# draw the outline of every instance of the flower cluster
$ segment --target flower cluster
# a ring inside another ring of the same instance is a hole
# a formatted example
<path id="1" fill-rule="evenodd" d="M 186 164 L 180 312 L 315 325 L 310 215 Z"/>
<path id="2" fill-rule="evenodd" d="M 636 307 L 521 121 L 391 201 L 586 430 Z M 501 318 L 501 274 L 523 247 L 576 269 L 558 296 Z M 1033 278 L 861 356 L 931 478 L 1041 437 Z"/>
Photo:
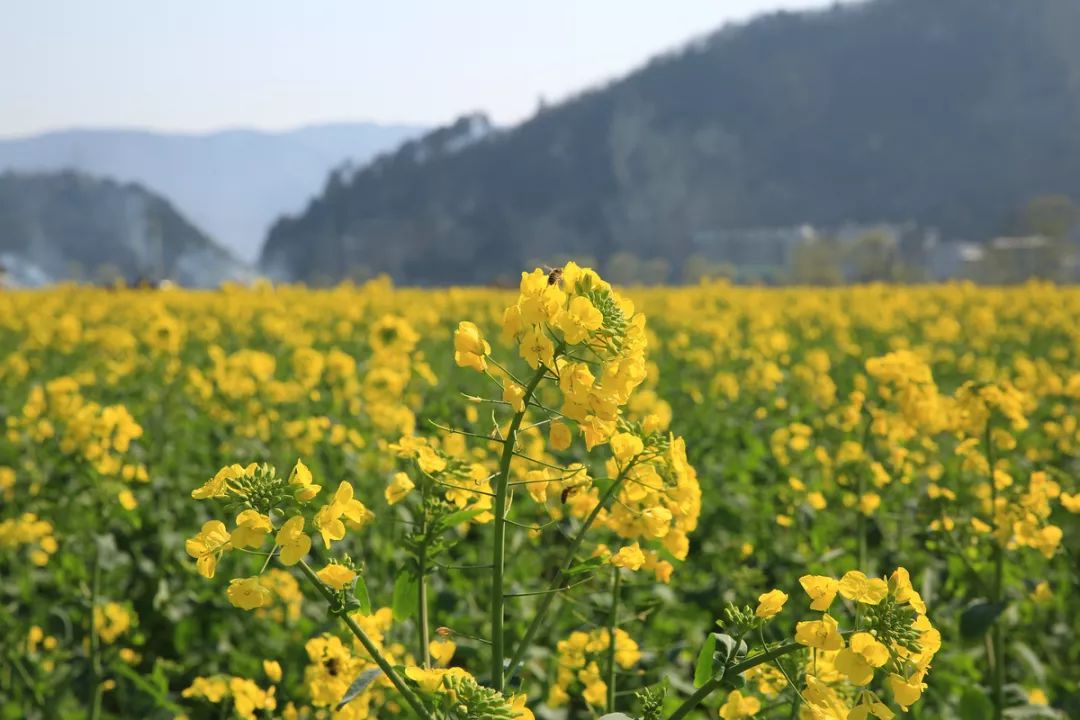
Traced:
<path id="1" fill-rule="evenodd" d="M 447 503 L 463 511 L 473 511 L 470 521 L 479 524 L 490 522 L 492 518 L 490 511 L 492 495 L 491 478 L 492 474 L 491 459 L 484 452 L 470 454 L 464 444 L 447 437 L 441 445 L 439 439 L 407 435 L 388 447 L 400 458 L 410 462 L 410 470 L 418 474 L 418 480 L 435 485 Z M 394 473 L 384 493 L 388 504 L 398 504 L 417 486 L 406 471 Z"/>
<path id="2" fill-rule="evenodd" d="M 684 438 L 658 433 L 648 434 L 645 426 L 636 432 L 620 432 L 611 439 L 613 457 L 606 463 L 608 476 L 624 478 L 618 497 L 610 511 L 603 511 L 597 521 L 624 539 L 657 542 L 676 559 L 685 560 L 689 549 L 689 534 L 696 529 L 701 507 L 701 491 L 695 469 L 687 462 Z M 670 576 L 671 566 L 667 561 L 658 560 L 655 552 L 649 551 L 644 554 L 644 567 L 655 572 L 658 578 L 666 582 Z M 574 513 L 581 513 L 588 505 L 577 500 L 572 506 Z M 633 570 L 640 569 L 631 565 L 624 565 Z"/>
<path id="3" fill-rule="evenodd" d="M 102 405 L 87 398 L 82 392 L 79 381 L 72 377 L 63 376 L 32 387 L 19 414 L 9 416 L 6 421 L 8 442 L 25 444 L 30 451 L 27 457 L 36 457 L 40 448 L 51 448 L 81 471 L 88 471 L 96 475 L 95 494 L 111 494 L 126 511 L 134 510 L 139 505 L 129 486 L 131 482 L 146 483 L 150 479 L 146 466 L 132 457 L 133 443 L 144 434 L 142 429 L 123 404 Z M 14 476 L 0 477 L 0 489 L 7 495 L 14 480 Z M 33 463 L 27 463 L 32 475 L 37 475 L 41 469 Z M 36 495 L 41 487 L 36 481 L 29 490 Z"/>
<path id="4" fill-rule="evenodd" d="M 525 704 L 527 697 L 523 694 L 515 694 L 508 697 L 489 688 L 481 686 L 469 672 L 461 668 L 425 668 L 411 666 L 406 669 L 406 677 L 422 692 L 434 718 L 441 720 L 534 720 L 534 716 Z"/>
<path id="5" fill-rule="evenodd" d="M 887 720 L 894 714 L 870 687 L 878 670 L 882 671 L 895 703 L 906 709 L 920 698 L 933 657 L 941 645 L 941 636 L 928 619 L 924 602 L 912 585 L 907 570 L 899 568 L 887 579 L 871 578 L 858 571 L 850 571 L 838 580 L 828 576 L 804 576 L 799 581 L 810 600 L 810 608 L 823 614 L 816 620 L 799 622 L 796 627 L 795 641 L 813 650 L 803 693 L 808 705 L 809 717 L 819 720 L 878 717 Z M 848 637 L 841 633 L 838 621 L 828 612 L 838 594 L 858 607 L 856 626 Z"/>
<path id="6" fill-rule="evenodd" d="M 347 528 L 361 529 L 370 523 L 374 516 L 360 501 L 354 498 L 352 485 L 346 481 L 341 482 L 328 502 L 314 509 L 313 502 L 322 487 L 313 483 L 311 472 L 302 461 L 298 460 L 287 480 L 279 477 L 271 465 L 226 466 L 190 494 L 194 499 L 219 499 L 238 512 L 232 530 L 220 520 L 210 520 L 204 523 L 199 533 L 186 541 L 186 552 L 195 559 L 198 572 L 206 578 L 213 578 L 219 561 L 226 552 L 235 550 L 264 556 L 263 571 L 275 553 L 281 565 L 290 566 L 301 562 L 311 549 L 311 531 L 317 531 L 327 549 L 345 537 Z M 272 602 L 274 594 L 261 575 L 231 579 L 227 594 L 232 605 L 248 610 L 265 607 Z M 326 584 L 340 591 L 356 577 L 355 571 L 347 566 L 330 563 L 319 575 Z M 268 554 L 262 551 L 267 538 L 273 535 L 273 546 Z"/>
<path id="7" fill-rule="evenodd" d="M 0 521 L 0 549 L 10 549 L 17 550 L 24 546 L 30 548 L 29 557 L 32 563 L 37 566 L 43 566 L 47 564 L 51 555 L 55 554 L 60 547 L 54 535 L 54 527 L 52 523 L 39 517 L 33 513 L 24 513 L 17 517 Z"/>
<path id="8" fill-rule="evenodd" d="M 607 628 L 600 628 L 590 632 L 576 631 L 557 643 L 557 650 L 555 679 L 548 692 L 547 704 L 555 709 L 568 703 L 571 694 L 579 694 L 589 706 L 604 707 L 608 687 L 600 671 L 610 647 L 610 634 Z M 625 671 L 633 668 L 642 659 L 638 644 L 623 630 L 616 628 L 614 634 L 615 639 L 614 660 L 618 667 Z"/>
<path id="9" fill-rule="evenodd" d="M 108 602 L 102 605 L 94 606 L 93 617 L 94 632 L 107 644 L 112 644 L 122 635 L 130 630 L 135 623 L 136 617 L 132 610 L 126 605 L 114 602 Z"/>
<path id="10" fill-rule="evenodd" d="M 720 623 L 731 635 L 716 635 L 716 647 L 725 647 L 720 656 L 719 678 L 726 681 L 734 658 L 747 666 L 741 681 L 755 681 L 758 693 L 768 698 L 777 696 L 787 683 L 794 682 L 781 665 L 773 666 L 764 663 L 772 657 L 779 657 L 801 646 L 809 649 L 801 690 L 800 718 L 804 720 L 866 720 L 871 717 L 888 720 L 896 716 L 872 686 L 880 673 L 895 703 L 906 710 L 921 697 L 932 659 L 941 647 L 941 636 L 928 620 L 925 603 L 912 585 L 906 568 L 897 568 L 888 579 L 870 577 L 859 571 L 849 571 L 839 579 L 824 575 L 805 575 L 799 582 L 809 601 L 810 610 L 822 614 L 816 619 L 797 622 L 794 635 L 795 643 L 776 655 L 770 655 L 767 644 L 760 654 L 748 657 L 746 646 L 740 639 L 759 632 L 779 615 L 790 597 L 778 588 L 760 595 L 756 610 L 728 607 L 726 623 Z M 732 691 L 719 711 L 721 719 L 739 720 L 757 715 L 763 702 L 751 692 Z M 838 595 L 854 606 L 854 628 L 842 631 L 840 623 L 830 611 Z"/>
<path id="11" fill-rule="evenodd" d="M 309 661 L 304 672 L 304 680 L 311 705 L 318 709 L 335 709 L 345 696 L 352 682 L 366 672 L 377 672 L 377 667 L 369 653 L 355 641 L 349 645 L 332 633 L 310 638 L 304 646 Z M 369 615 L 353 612 L 352 617 L 365 631 L 380 652 L 392 663 L 412 664 L 413 660 L 405 651 L 404 646 L 386 640 L 393 621 L 391 608 L 379 608 Z M 337 710 L 334 716 L 337 720 L 365 720 L 376 716 L 372 713 L 386 700 L 392 687 L 384 675 L 375 678 L 367 691 L 352 699 L 344 706 Z"/>
<path id="12" fill-rule="evenodd" d="M 252 680 L 235 676 L 216 675 L 207 677 L 196 677 L 189 687 L 185 688 L 181 694 L 183 698 L 202 699 L 212 704 L 221 704 L 230 700 L 235 713 L 244 720 L 257 720 L 277 708 L 276 687 L 272 685 L 268 688 L 263 688 Z M 295 708 L 289 707 L 282 716 L 287 717 L 298 718 Z M 280 680 L 280 669 L 278 667 L 276 680 Z"/>
<path id="13" fill-rule="evenodd" d="M 504 311 L 502 327 L 503 339 L 516 343 L 521 356 L 533 370 L 545 368 L 555 375 L 562 398 L 560 413 L 563 418 L 573 421 L 583 436 L 588 450 L 607 442 L 616 431 L 619 409 L 627 403 L 633 390 L 646 379 L 645 352 L 647 343 L 644 314 L 636 313 L 632 301 L 618 295 L 593 271 L 570 262 L 558 272 L 546 273 L 540 269 L 522 275 L 518 300 Z M 474 324 L 463 321 L 454 335 L 455 360 L 461 366 L 486 372 L 490 347 Z M 503 398 L 519 412 L 523 409 L 526 391 L 531 389 L 511 377 L 506 379 Z M 562 422 L 559 432 L 566 433 L 570 427 Z"/>

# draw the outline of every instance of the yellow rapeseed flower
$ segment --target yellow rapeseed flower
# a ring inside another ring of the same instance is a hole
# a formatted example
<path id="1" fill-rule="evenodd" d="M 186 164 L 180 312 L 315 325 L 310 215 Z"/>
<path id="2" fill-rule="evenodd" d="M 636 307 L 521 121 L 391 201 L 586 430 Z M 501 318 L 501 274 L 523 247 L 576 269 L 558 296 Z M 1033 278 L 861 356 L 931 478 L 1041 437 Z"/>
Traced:
<path id="1" fill-rule="evenodd" d="M 337 591 L 341 591 L 353 581 L 356 577 L 356 573 L 343 565 L 336 563 L 331 563 L 326 566 L 317 573 L 318 577 L 328 586 Z"/>
<path id="2" fill-rule="evenodd" d="M 258 577 L 249 577 L 247 578 L 235 578 L 230 581 L 227 593 L 230 603 L 236 607 L 246 610 L 252 610 L 269 604 L 273 597 L 271 591 L 261 584 Z"/>
<path id="3" fill-rule="evenodd" d="M 770 619 L 779 613 L 789 596 L 776 588 L 766 593 L 760 595 L 758 599 L 759 603 L 755 612 L 756 617 L 764 619 Z"/>

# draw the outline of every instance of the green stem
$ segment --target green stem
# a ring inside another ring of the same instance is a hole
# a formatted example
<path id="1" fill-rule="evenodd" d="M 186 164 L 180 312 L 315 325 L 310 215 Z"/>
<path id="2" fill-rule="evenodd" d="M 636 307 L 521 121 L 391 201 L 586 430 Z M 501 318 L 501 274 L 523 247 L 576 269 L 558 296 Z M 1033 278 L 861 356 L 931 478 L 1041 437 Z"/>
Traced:
<path id="1" fill-rule="evenodd" d="M 859 471 L 857 475 L 857 498 L 855 506 L 857 511 L 857 569 L 869 574 L 868 561 L 868 552 L 866 532 L 866 516 L 862 509 L 862 499 L 865 492 L 865 471 Z M 873 454 L 870 448 L 871 435 L 873 420 L 869 417 L 864 428 L 863 439 L 863 446 L 866 450 L 869 462 L 873 463 Z"/>
<path id="2" fill-rule="evenodd" d="M 685 717 L 691 712 L 709 695 L 722 687 L 727 677 L 735 677 L 757 666 L 805 648 L 802 644 L 792 642 L 754 656 L 727 668 L 724 673 L 709 680 L 699 688 L 669 716 L 669 720 L 680 720 Z"/>
<path id="3" fill-rule="evenodd" d="M 339 615 L 373 660 L 396 688 L 406 702 L 422 720 L 432 720 L 419 697 L 413 692 L 379 650 L 371 639 L 355 620 L 347 613 L 342 611 L 337 596 L 319 578 L 315 572 L 303 559 L 298 564 L 301 570 L 308 579 L 324 597 L 331 607 L 332 612 Z"/>
<path id="4" fill-rule="evenodd" d="M 996 604 L 1001 602 L 1003 595 L 1004 573 L 1004 552 L 998 537 L 997 514 L 997 491 L 994 467 L 995 461 L 994 457 L 991 422 L 987 420 L 984 438 L 991 493 L 991 516 L 994 572 L 991 601 Z M 1005 706 L 1004 695 L 1005 673 L 1005 650 L 1004 625 L 1000 613 L 992 626 L 992 692 L 994 700 L 994 720 L 1002 720 Z"/>
<path id="5" fill-rule="evenodd" d="M 419 575 L 418 586 L 419 628 L 420 657 L 424 668 L 430 668 L 430 653 L 428 605 L 426 573 L 426 546 L 422 546 L 419 553 L 418 560 Z"/>
<path id="6" fill-rule="evenodd" d="M 15 669 L 16 673 L 23 682 L 30 693 L 35 705 L 39 708 L 45 708 L 45 703 L 38 689 L 29 675 L 22 662 L 16 655 L 10 654 L 7 657 L 11 667 Z"/>
<path id="7" fill-rule="evenodd" d="M 613 574 L 611 590 L 611 606 L 608 625 L 607 672 L 607 713 L 615 713 L 616 675 L 616 665 L 615 656 L 616 652 L 615 631 L 618 625 L 618 610 L 621 579 L 621 570 L 617 567 L 613 567 Z"/>
<path id="8" fill-rule="evenodd" d="M 602 510 L 606 509 L 621 486 L 627 473 L 634 464 L 633 460 L 617 476 L 585 521 L 568 548 L 558 574 L 551 585 L 552 591 L 563 587 L 576 554 L 583 542 L 586 534 Z M 531 642 L 543 621 L 558 592 L 550 592 L 543 595 L 538 608 L 525 634 L 514 652 L 506 673 L 507 679 L 512 679 L 524 661 L 524 656 Z"/>
<path id="9" fill-rule="evenodd" d="M 490 615 L 492 650 L 491 678 L 492 688 L 502 693 L 504 685 L 504 572 L 507 500 L 508 496 L 508 480 L 516 442 L 517 432 L 526 413 L 531 396 L 547 372 L 547 368 L 541 364 L 525 388 L 523 401 L 524 409 L 513 416 L 505 438 L 498 472 L 495 481 L 495 496 L 493 504 L 494 528 L 492 574 L 492 585 L 490 599 Z"/>
<path id="10" fill-rule="evenodd" d="M 417 657 L 421 659 L 422 664 L 425 669 L 431 666 L 429 631 L 429 615 L 427 585 L 427 552 L 429 539 L 428 534 L 427 511 L 427 483 L 424 482 L 422 489 L 420 530 L 421 542 L 417 557 L 418 573 L 418 593 L 419 651 Z"/>
<path id="11" fill-rule="evenodd" d="M 89 715 L 90 720 L 96 720 L 100 719 L 103 694 L 103 676 L 100 657 L 100 639 L 96 628 L 95 618 L 100 588 L 100 576 L 101 572 L 100 555 L 100 547 L 96 537 L 94 539 L 94 552 L 92 562 L 91 602 L 90 625 L 90 643 L 92 680 L 93 693 Z"/>

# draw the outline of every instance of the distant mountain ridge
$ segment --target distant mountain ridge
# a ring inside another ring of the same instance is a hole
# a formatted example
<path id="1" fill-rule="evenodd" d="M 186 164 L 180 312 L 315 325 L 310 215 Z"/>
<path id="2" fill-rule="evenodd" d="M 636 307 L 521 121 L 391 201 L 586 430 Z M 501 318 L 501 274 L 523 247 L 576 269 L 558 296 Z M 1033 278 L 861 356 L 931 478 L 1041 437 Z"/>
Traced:
<path id="1" fill-rule="evenodd" d="M 905 222 L 940 228 L 946 238 L 982 239 L 1002 231 L 1011 213 L 1037 195 L 1080 196 L 1080 17 L 1080 3 L 1055 0 L 874 0 L 820 11 L 772 14 L 716 33 L 677 52 L 665 54 L 625 78 L 548 108 L 517 127 L 458 144 L 455 136 L 470 138 L 470 118 L 416 141 L 353 174 L 335 174 L 305 212 L 274 224 L 260 259 L 261 269 L 282 278 L 321 283 L 386 271 L 399 281 L 432 284 L 488 282 L 537 261 L 555 262 L 566 255 L 588 256 L 602 263 L 619 252 L 662 261 L 676 270 L 695 253 L 693 238 L 724 228 Z"/>
<path id="2" fill-rule="evenodd" d="M 69 171 L 54 173 L 0 173 L 0 262 L 10 282 L 22 286 L 35 286 L 67 279 L 93 282 L 170 280 L 191 287 L 214 287 L 226 280 L 253 276 L 251 270 L 179 214 L 168 201 L 137 184 L 118 182 Z"/>
<path id="3" fill-rule="evenodd" d="M 180 212 L 241 259 L 254 260 L 272 221 L 282 214 L 297 211 L 322 188 L 329 171 L 345 163 L 362 164 L 420 132 L 420 127 L 367 123 L 341 123 L 310 126 L 278 133 L 240 129 L 201 134 L 185 134 L 119 129 L 78 129 L 53 132 L 31 137 L 0 140 L 0 171 L 46 172 L 71 169 L 124 182 L 137 182 L 167 197 Z"/>

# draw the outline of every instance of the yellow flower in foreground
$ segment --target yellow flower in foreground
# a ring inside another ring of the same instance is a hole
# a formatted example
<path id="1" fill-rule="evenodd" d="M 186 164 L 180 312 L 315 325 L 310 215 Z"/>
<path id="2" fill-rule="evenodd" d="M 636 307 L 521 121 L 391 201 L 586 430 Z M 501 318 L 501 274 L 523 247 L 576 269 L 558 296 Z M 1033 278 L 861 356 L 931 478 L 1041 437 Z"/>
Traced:
<path id="1" fill-rule="evenodd" d="M 317 573 L 318 577 L 328 586 L 337 591 L 341 591 L 356 578 L 356 573 L 343 565 L 335 563 L 331 563 Z"/>
<path id="2" fill-rule="evenodd" d="M 806 575 L 800 578 L 800 584 L 811 599 L 810 609 L 817 611 L 827 611 L 831 605 L 838 591 L 839 585 L 838 581 L 828 576 Z"/>
<path id="3" fill-rule="evenodd" d="M 346 481 L 342 481 L 339 485 L 331 502 L 324 506 L 315 514 L 314 521 L 315 527 L 319 530 L 325 545 L 329 548 L 332 541 L 341 540 L 345 535 L 345 523 L 340 519 L 344 516 L 354 528 L 362 527 L 371 521 L 374 517 L 360 501 L 354 498 L 352 485 Z"/>
<path id="4" fill-rule="evenodd" d="M 435 669 L 426 669 L 418 667 L 406 667 L 405 672 L 406 677 L 416 683 L 425 694 L 431 694 L 442 687 L 444 677 L 471 677 L 468 672 L 461 668 Z"/>
<path id="5" fill-rule="evenodd" d="M 798 643 L 821 650 L 832 651 L 841 649 L 844 645 L 843 639 L 839 632 L 837 621 L 826 613 L 819 621 L 806 621 L 797 623 L 795 639 Z"/>
<path id="6" fill-rule="evenodd" d="M 890 577 L 888 584 L 889 589 L 893 594 L 897 603 L 902 604 L 908 603 L 920 614 L 926 614 L 926 606 L 921 596 L 914 588 L 910 580 L 910 575 L 904 567 L 898 567 Z"/>
<path id="7" fill-rule="evenodd" d="M 516 414 L 525 410 L 524 398 L 525 393 L 523 388 L 515 382 L 508 380 L 502 395 L 502 400 L 510 405 Z"/>
<path id="8" fill-rule="evenodd" d="M 233 546 L 239 549 L 254 548 L 261 546 L 267 534 L 273 529 L 269 518 L 255 510 L 249 509 L 241 512 L 236 519 L 237 528 L 232 532 L 232 540 Z"/>
<path id="9" fill-rule="evenodd" d="M 739 690 L 734 690 L 729 694 L 725 703 L 719 710 L 719 717 L 725 720 L 742 720 L 756 715 L 761 710 L 761 704 L 759 699 L 753 696 L 743 696 Z"/>
<path id="10" fill-rule="evenodd" d="M 860 699 L 858 703 L 850 712 L 847 716 L 847 720 L 868 720 L 873 717 L 879 720 L 892 720 L 896 715 L 870 691 L 862 691 Z"/>
<path id="11" fill-rule="evenodd" d="M 643 440 L 631 433 L 620 432 L 611 437 L 610 444 L 612 452 L 616 460 L 623 466 L 644 450 Z"/>
<path id="12" fill-rule="evenodd" d="M 603 323 L 603 315 L 590 301 L 586 296 L 575 296 L 567 309 L 559 313 L 555 320 L 556 326 L 563 331 L 566 344 L 575 345 L 584 341 L 593 332 L 599 329 Z"/>
<path id="13" fill-rule="evenodd" d="M 839 591 L 841 595 L 848 599 L 867 604 L 875 605 L 880 603 L 888 594 L 888 584 L 881 578 L 869 578 L 860 571 L 849 571 L 841 579 L 839 583 Z"/>
<path id="14" fill-rule="evenodd" d="M 213 578 L 218 560 L 223 552 L 228 548 L 231 537 L 222 521 L 213 520 L 204 523 L 199 533 L 186 541 L 185 548 L 188 555 L 197 559 L 197 568 L 200 574 L 207 578 Z"/>
<path id="15" fill-rule="evenodd" d="M 235 578 L 231 580 L 227 592 L 230 603 L 236 607 L 246 610 L 250 610 L 270 604 L 273 596 L 272 592 L 261 584 L 258 577 L 249 577 L 247 578 Z"/>
<path id="16" fill-rule="evenodd" d="M 623 547 L 611 557 L 610 563 L 616 567 L 628 569 L 634 571 L 639 570 L 645 562 L 645 557 L 637 542 L 632 545 Z"/>
<path id="17" fill-rule="evenodd" d="M 383 493 L 388 504 L 393 505 L 399 502 L 403 499 L 414 489 L 415 485 L 405 472 L 397 472 Z"/>
<path id="18" fill-rule="evenodd" d="M 925 684 L 915 679 L 910 681 L 895 673 L 889 675 L 888 680 L 889 687 L 897 704 L 901 706 L 905 711 L 912 705 L 917 702 L 926 686 Z"/>
<path id="19" fill-rule="evenodd" d="M 570 428 L 564 423 L 557 421 L 553 421 L 550 426 L 549 435 L 549 445 L 552 450 L 559 451 L 567 449 L 572 444 L 572 437 Z"/>
<path id="20" fill-rule="evenodd" d="M 514 720 L 535 720 L 535 715 L 526 707 L 527 697 L 524 693 L 511 695 L 508 701 L 511 710 L 514 711 Z"/>
<path id="21" fill-rule="evenodd" d="M 790 596 L 778 589 L 774 589 L 759 596 L 759 603 L 755 613 L 758 618 L 767 619 L 771 618 L 778 614 Z"/>
<path id="22" fill-rule="evenodd" d="M 458 326 L 453 336 L 455 361 L 458 366 L 471 368 L 483 373 L 487 368 L 485 356 L 491 353 L 491 347 L 483 338 L 479 330 L 475 324 L 467 321 L 461 321 Z"/>
<path id="23" fill-rule="evenodd" d="M 554 344 L 541 326 L 536 325 L 529 328 L 525 333 L 521 341 L 519 350 L 521 356 L 532 368 L 536 369 L 542 365 L 550 368 L 554 363 Z"/>
<path id="24" fill-rule="evenodd" d="M 888 662 L 890 655 L 886 646 L 876 640 L 870 633 L 860 632 L 852 636 L 848 648 L 840 650 L 835 659 L 835 667 L 849 679 L 854 685 L 866 685 L 872 680 L 874 669 L 882 666 Z"/>
<path id="25" fill-rule="evenodd" d="M 436 665 L 443 666 L 448 665 L 456 649 L 456 644 L 447 638 L 439 638 L 429 642 L 429 652 L 433 661 Z"/>
<path id="26" fill-rule="evenodd" d="M 417 450 L 417 462 L 421 470 L 428 474 L 434 474 L 440 472 L 446 468 L 447 463 L 446 459 L 441 456 L 430 446 L 424 445 Z"/>
<path id="27" fill-rule="evenodd" d="M 849 710 L 845 701 L 839 696 L 835 690 L 812 675 L 806 675 L 806 686 L 803 691 L 803 696 L 807 702 L 808 708 L 811 712 L 810 717 L 822 720 L 837 720 L 848 718 Z"/>
<path id="28" fill-rule="evenodd" d="M 321 489 L 321 486 L 313 484 L 313 479 L 309 468 L 299 458 L 289 476 L 289 484 L 294 487 L 295 497 L 301 502 L 307 502 L 314 498 Z"/>
<path id="29" fill-rule="evenodd" d="M 215 497 L 222 497 L 228 494 L 228 480 L 240 478 L 245 474 L 245 468 L 237 464 L 234 464 L 220 469 L 215 476 L 207 481 L 200 487 L 191 492 L 191 497 L 195 499 L 207 499 Z"/>
<path id="30" fill-rule="evenodd" d="M 275 540 L 277 545 L 281 545 L 280 560 L 285 565 L 293 565 L 300 561 L 308 552 L 311 546 L 311 537 L 304 532 L 305 519 L 301 516 L 294 516 L 287 521 L 278 532 Z"/>

